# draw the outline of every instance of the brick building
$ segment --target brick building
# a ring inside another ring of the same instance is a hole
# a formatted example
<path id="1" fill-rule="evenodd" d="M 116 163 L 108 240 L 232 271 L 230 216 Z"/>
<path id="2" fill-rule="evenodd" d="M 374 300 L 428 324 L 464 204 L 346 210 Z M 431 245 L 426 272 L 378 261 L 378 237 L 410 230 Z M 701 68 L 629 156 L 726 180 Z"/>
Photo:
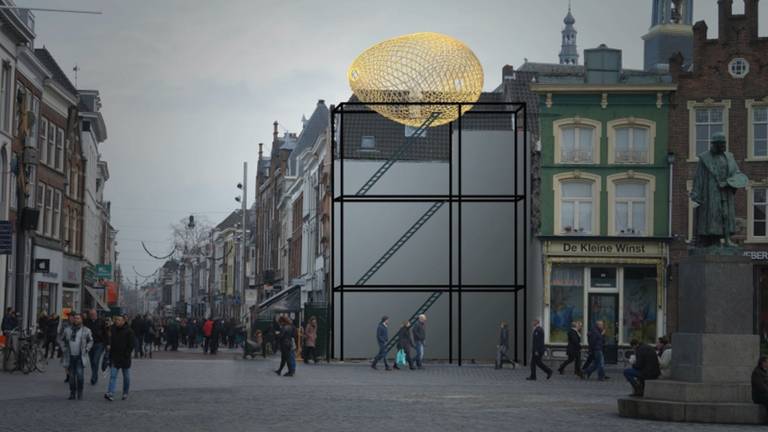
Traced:
<path id="1" fill-rule="evenodd" d="M 687 67 L 681 54 L 670 59 L 670 72 L 677 87 L 670 106 L 670 126 L 669 147 L 676 160 L 673 190 L 671 261 L 671 277 L 668 296 L 668 333 L 676 332 L 679 306 L 677 299 L 679 261 L 693 244 L 693 207 L 688 197 L 696 169 L 697 155 L 709 149 L 710 136 L 717 132 L 724 132 L 728 139 L 728 150 L 733 153 L 741 169 L 750 179 L 749 187 L 736 193 L 736 211 L 738 232 L 734 238 L 755 261 L 755 292 L 756 296 L 755 329 L 765 330 L 768 313 L 768 233 L 766 226 L 768 203 L 768 89 L 768 62 L 764 59 L 768 49 L 768 38 L 758 38 L 758 0 L 745 0 L 744 15 L 732 14 L 733 0 L 718 0 L 719 14 L 716 38 L 708 39 L 708 28 L 705 22 L 696 22 L 693 32 L 693 50 L 692 67 Z"/>

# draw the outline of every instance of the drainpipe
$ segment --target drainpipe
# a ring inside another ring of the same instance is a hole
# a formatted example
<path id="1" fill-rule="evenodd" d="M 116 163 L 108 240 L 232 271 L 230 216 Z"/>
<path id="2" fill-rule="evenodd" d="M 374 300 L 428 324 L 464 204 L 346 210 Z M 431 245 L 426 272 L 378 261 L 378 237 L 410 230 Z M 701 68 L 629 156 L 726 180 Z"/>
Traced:
<path id="1" fill-rule="evenodd" d="M 675 156 L 675 152 L 668 152 L 667 159 L 669 169 L 668 188 L 668 235 L 670 239 L 670 245 L 674 238 L 672 229 L 673 199 L 673 190 L 674 174 Z M 667 274 L 665 280 L 665 303 L 662 312 L 664 319 L 662 326 L 665 336 L 668 332 L 667 309 L 671 276 L 671 261 L 670 252 L 668 246 L 666 256 L 666 261 Z"/>

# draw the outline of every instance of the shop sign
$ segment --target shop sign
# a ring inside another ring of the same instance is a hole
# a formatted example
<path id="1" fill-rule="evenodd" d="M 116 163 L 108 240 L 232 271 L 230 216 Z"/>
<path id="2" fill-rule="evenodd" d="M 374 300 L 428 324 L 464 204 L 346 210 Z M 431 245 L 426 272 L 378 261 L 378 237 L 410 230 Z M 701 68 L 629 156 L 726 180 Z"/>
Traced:
<path id="1" fill-rule="evenodd" d="M 744 251 L 743 255 L 752 259 L 752 260 L 759 261 L 764 261 L 768 260 L 768 251 Z"/>
<path id="2" fill-rule="evenodd" d="M 95 267 L 95 275 L 97 279 L 111 280 L 112 274 L 112 264 L 97 264 Z"/>
<path id="3" fill-rule="evenodd" d="M 619 240 L 615 241 L 585 240 L 557 240 L 555 241 L 547 241 L 545 245 L 545 254 L 550 255 L 583 256 L 637 257 L 657 257 L 663 255 L 663 243 L 659 242 L 648 242 Z"/>
<path id="4" fill-rule="evenodd" d="M 94 286 L 96 282 L 96 278 L 94 266 L 90 266 L 83 269 L 83 280 L 85 285 L 88 286 Z"/>

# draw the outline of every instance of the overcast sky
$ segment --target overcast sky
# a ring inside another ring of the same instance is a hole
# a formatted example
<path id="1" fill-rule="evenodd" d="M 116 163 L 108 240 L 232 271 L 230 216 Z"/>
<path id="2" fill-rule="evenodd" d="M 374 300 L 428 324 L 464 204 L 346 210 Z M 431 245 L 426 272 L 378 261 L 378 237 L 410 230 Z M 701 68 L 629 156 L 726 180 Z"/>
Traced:
<path id="1" fill-rule="evenodd" d="M 36 13 L 37 46 L 45 45 L 74 82 L 72 66 L 79 65 L 78 88 L 100 90 L 109 138 L 100 148 L 112 174 L 105 192 L 113 207 L 112 223 L 118 230 L 120 258 L 126 277 L 152 273 L 160 263 L 143 253 L 139 241 L 144 239 L 157 254 L 168 252 L 169 225 L 191 213 L 217 223 L 236 207 L 237 184 L 242 178 L 242 161 L 248 161 L 252 186 L 259 141 L 269 145 L 273 121 L 278 120 L 283 131 L 299 132 L 301 115 L 310 115 L 318 98 L 334 104 L 349 97 L 345 73 L 349 64 L 365 48 L 387 38 L 419 31 L 441 32 L 462 40 L 474 51 L 484 66 L 486 91 L 499 85 L 503 64 L 519 65 L 525 61 L 556 62 L 560 46 L 560 31 L 568 0 L 326 0 L 15 0 L 19 6 L 101 10 L 103 16 Z M 642 67 L 642 36 L 650 26 L 651 0 L 572 0 L 580 51 L 604 43 L 624 50 L 625 67 Z M 716 0 L 695 0 L 695 20 L 706 19 L 712 38 L 716 31 Z M 765 25 L 768 6 L 763 5 L 760 23 Z M 736 0 L 735 11 L 743 10 L 742 1 Z"/>

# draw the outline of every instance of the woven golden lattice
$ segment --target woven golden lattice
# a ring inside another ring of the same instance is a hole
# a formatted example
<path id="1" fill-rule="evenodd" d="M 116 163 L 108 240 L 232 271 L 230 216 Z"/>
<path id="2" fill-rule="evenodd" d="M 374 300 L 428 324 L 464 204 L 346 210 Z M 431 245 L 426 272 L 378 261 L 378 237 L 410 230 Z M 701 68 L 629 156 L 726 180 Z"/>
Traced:
<path id="1" fill-rule="evenodd" d="M 437 102 L 462 103 L 461 114 L 471 109 L 471 104 L 479 99 L 483 86 L 483 71 L 480 62 L 471 50 L 460 41 L 442 34 L 426 32 L 406 35 L 383 41 L 367 49 L 356 58 L 348 70 L 348 79 L 352 90 L 358 99 L 383 116 L 402 124 L 415 127 L 421 126 L 434 111 L 441 115 L 429 126 L 433 127 L 448 123 L 456 119 L 460 114 L 456 105 L 406 105 L 410 103 L 424 103 Z M 399 103 L 404 105 L 375 105 L 382 102 Z"/>

